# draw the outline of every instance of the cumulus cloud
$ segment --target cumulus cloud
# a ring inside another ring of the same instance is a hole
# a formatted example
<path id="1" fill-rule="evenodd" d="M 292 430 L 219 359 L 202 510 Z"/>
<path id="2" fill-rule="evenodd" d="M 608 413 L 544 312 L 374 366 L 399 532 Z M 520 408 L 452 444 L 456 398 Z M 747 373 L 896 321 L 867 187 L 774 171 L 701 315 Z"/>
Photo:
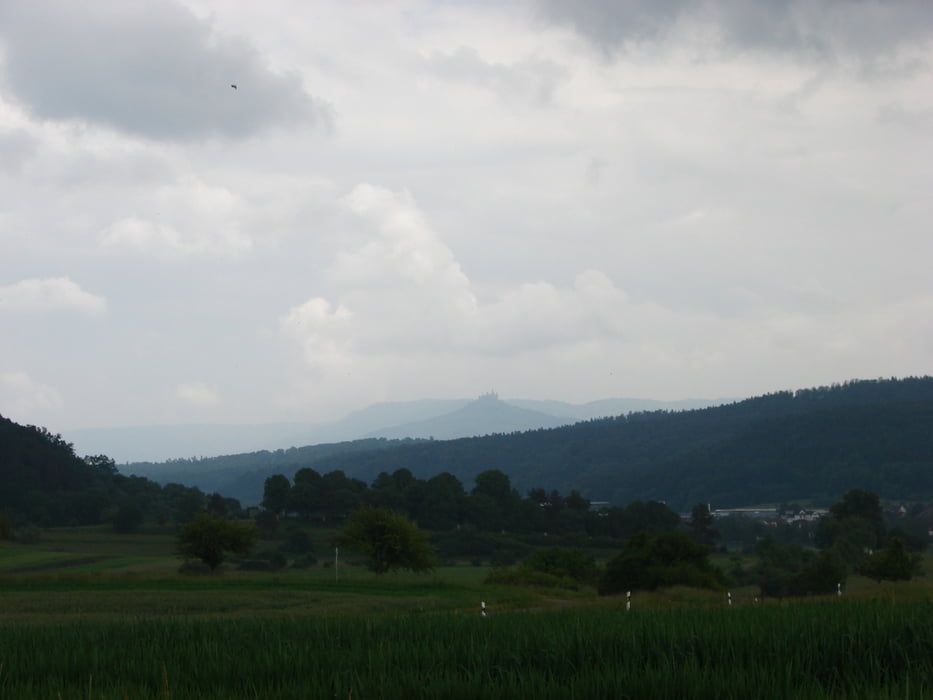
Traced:
<path id="1" fill-rule="evenodd" d="M 59 120 L 75 119 L 105 125 L 153 139 L 189 140 L 207 136 L 244 137 L 271 125 L 305 123 L 329 126 L 330 108 L 306 93 L 298 74 L 271 72 L 255 49 L 242 40 L 214 34 L 210 24 L 174 2 L 76 3 L 64 0 L 35 3 L 28 0 L 12 0 L 0 6 L 0 34 L 5 44 L 5 78 L 13 93 L 40 118 Z"/>
<path id="2" fill-rule="evenodd" d="M 220 397 L 216 390 L 204 382 L 198 381 L 187 383 L 183 383 L 176 386 L 175 397 L 194 406 L 201 407 L 211 407 L 220 404 Z"/>
<path id="3" fill-rule="evenodd" d="M 172 184 L 158 188 L 151 198 L 148 208 L 157 212 L 158 220 L 132 215 L 118 219 L 101 231 L 100 240 L 103 245 L 129 248 L 142 253 L 171 258 L 202 254 L 219 254 L 224 256 L 235 257 L 248 252 L 253 246 L 252 238 L 242 229 L 242 223 L 247 217 L 246 207 L 240 203 L 232 192 L 223 187 L 209 185 L 194 177 L 187 176 Z"/>
<path id="4" fill-rule="evenodd" d="M 55 388 L 35 381 L 27 374 L 23 372 L 2 372 L 0 376 L 0 413 L 17 420 L 33 420 L 29 417 L 34 413 L 45 414 L 49 411 L 60 411 L 64 405 L 63 397 Z"/>
<path id="5" fill-rule="evenodd" d="M 40 279 L 35 278 L 23 280 L 14 284 L 0 287 L 0 311 L 27 312 L 40 312 L 66 310 L 79 312 L 97 316 L 104 314 L 107 308 L 106 299 L 84 291 L 80 286 L 67 277 Z"/>
<path id="6" fill-rule="evenodd" d="M 371 355 L 420 355 L 430 353 L 477 353 L 493 356 L 512 356 L 532 350 L 543 351 L 564 345 L 623 337 L 627 331 L 628 296 L 603 273 L 594 269 L 579 274 L 571 287 L 559 287 L 547 282 L 524 283 L 507 289 L 492 301 L 481 303 L 451 250 L 430 226 L 409 194 L 361 184 L 342 200 L 345 207 L 365 221 L 367 234 L 358 246 L 340 251 L 328 273 L 331 284 L 338 290 L 335 302 L 316 296 L 288 311 L 281 319 L 282 330 L 300 343 L 310 364 L 319 368 L 350 364 L 352 360 Z"/>

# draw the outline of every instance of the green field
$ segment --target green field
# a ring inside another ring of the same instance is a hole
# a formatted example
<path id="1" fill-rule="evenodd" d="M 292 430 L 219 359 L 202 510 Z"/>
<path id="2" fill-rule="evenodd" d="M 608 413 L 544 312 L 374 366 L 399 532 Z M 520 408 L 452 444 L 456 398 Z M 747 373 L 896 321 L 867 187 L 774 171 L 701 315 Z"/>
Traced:
<path id="1" fill-rule="evenodd" d="M 482 584 L 487 568 L 468 566 L 442 567 L 430 575 L 373 575 L 353 565 L 261 574 L 228 570 L 218 576 L 180 576 L 169 531 L 119 537 L 93 528 L 47 532 L 32 545 L 0 543 L 0 698 L 782 698 L 933 698 L 933 589 L 929 578 L 895 585 L 851 579 L 844 597 L 755 604 L 753 591 L 736 591 L 731 608 L 721 594 L 681 589 L 636 595 L 628 613 L 623 598 L 600 599 L 590 591 L 535 591 Z M 489 616 L 479 616 L 479 601 L 487 602 Z"/>

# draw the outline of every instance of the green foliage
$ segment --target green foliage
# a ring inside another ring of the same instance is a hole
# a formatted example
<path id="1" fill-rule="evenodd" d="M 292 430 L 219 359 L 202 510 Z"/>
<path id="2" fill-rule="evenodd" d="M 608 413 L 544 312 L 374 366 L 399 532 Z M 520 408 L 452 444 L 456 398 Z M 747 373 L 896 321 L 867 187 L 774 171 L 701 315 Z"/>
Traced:
<path id="1" fill-rule="evenodd" d="M 820 520 L 815 535 L 815 541 L 818 546 L 832 551 L 853 570 L 858 569 L 864 562 L 868 553 L 886 538 L 886 530 L 880 500 L 877 494 L 863 489 L 851 489 L 844 494 L 842 500 L 831 506 L 829 514 Z"/>
<path id="2" fill-rule="evenodd" d="M 845 564 L 833 551 L 814 552 L 795 544 L 778 544 L 772 537 L 768 536 L 758 542 L 756 549 L 759 559 L 755 577 L 762 596 L 777 597 L 801 596 L 832 593 L 836 591 L 838 585 L 844 583 L 847 577 Z"/>
<path id="3" fill-rule="evenodd" d="M 696 540 L 701 543 L 710 546 L 719 538 L 719 534 L 713 527 L 714 518 L 706 503 L 697 503 L 692 509 L 689 524 L 690 530 Z"/>
<path id="4" fill-rule="evenodd" d="M 114 508 L 110 514 L 110 519 L 114 532 L 121 534 L 125 534 L 133 532 L 141 526 L 143 521 L 143 514 L 140 508 L 133 502 L 124 502 Z"/>
<path id="5" fill-rule="evenodd" d="M 860 573 L 879 582 L 883 580 L 898 581 L 908 581 L 920 572 L 921 559 L 919 554 L 908 552 L 901 538 L 893 538 L 888 548 L 874 553 L 868 557 L 866 561 L 858 568 Z"/>
<path id="6" fill-rule="evenodd" d="M 254 521 L 259 529 L 262 536 L 269 538 L 274 536 L 279 527 L 279 517 L 273 511 L 267 510 L 263 510 L 258 513 L 254 519 Z"/>
<path id="7" fill-rule="evenodd" d="M 595 584 L 599 575 L 599 570 L 593 557 L 579 550 L 555 547 L 545 549 L 538 549 L 526 558 L 522 563 L 521 569 L 529 571 L 541 572 L 561 578 L 566 578 L 585 584 Z"/>
<path id="8" fill-rule="evenodd" d="M 203 512 L 183 526 L 178 537 L 177 549 L 179 554 L 187 559 L 198 559 L 205 563 L 213 573 L 229 553 L 247 556 L 258 538 L 258 531 L 253 523 L 230 520 Z"/>
<path id="9" fill-rule="evenodd" d="M 475 560 L 486 560 L 498 566 L 508 566 L 529 553 L 532 548 L 511 536 L 479 531 L 469 525 L 459 529 L 433 533 L 430 538 L 438 553 L 445 558 L 469 558 Z"/>
<path id="10" fill-rule="evenodd" d="M 237 567 L 238 570 L 249 571 L 277 571 L 284 568 L 287 564 L 287 560 L 284 554 L 277 550 L 268 550 L 254 554 L 250 559 L 240 563 Z"/>
<path id="11" fill-rule="evenodd" d="M 405 516 L 386 509 L 364 507 L 352 513 L 335 541 L 339 545 L 361 552 L 367 557 L 366 567 L 378 574 L 405 568 L 414 572 L 430 571 L 436 564 L 434 551 L 424 534 Z"/>
<path id="12" fill-rule="evenodd" d="M 288 531 L 284 542 L 281 547 L 283 551 L 295 554 L 308 554 L 312 553 L 314 548 L 312 540 L 307 531 L 297 528 L 293 528 Z"/>
<path id="13" fill-rule="evenodd" d="M 278 515 L 284 512 L 288 502 L 291 485 L 287 477 L 281 474 L 277 474 L 269 477 L 265 480 L 263 500 L 261 505 L 266 509 Z"/>
<path id="14" fill-rule="evenodd" d="M 604 595 L 618 594 L 630 590 L 654 590 L 658 588 L 676 585 L 717 589 L 722 588 L 726 582 L 724 574 L 708 561 L 708 548 L 695 542 L 682 532 L 671 532 L 651 536 L 645 533 L 636 534 L 626 544 L 623 550 L 607 562 L 605 571 L 599 585 L 599 594 Z"/>
<path id="15" fill-rule="evenodd" d="M 591 536 L 606 536 L 623 539 L 627 539 L 641 532 L 652 534 L 676 531 L 681 528 L 681 517 L 665 504 L 657 501 L 644 502 L 639 500 L 622 507 L 615 507 L 604 509 L 597 513 L 587 513 L 587 533 Z"/>

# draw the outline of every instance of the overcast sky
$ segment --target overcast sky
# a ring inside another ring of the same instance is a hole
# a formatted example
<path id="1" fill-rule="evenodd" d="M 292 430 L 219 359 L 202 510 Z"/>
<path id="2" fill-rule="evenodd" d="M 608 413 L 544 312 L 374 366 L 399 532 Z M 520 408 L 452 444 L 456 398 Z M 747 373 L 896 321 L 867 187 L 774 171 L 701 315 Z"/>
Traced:
<path id="1" fill-rule="evenodd" d="M 149 424 L 328 421 L 377 401 L 471 397 L 494 389 L 501 397 L 586 401 L 610 397 L 669 399 L 739 397 L 865 378 L 931 374 L 933 354 L 933 3 L 917 0 L 683 1 L 537 0 L 265 0 L 261 3 L 218 0 L 4 0 L 0 5 L 0 414 L 52 430 Z"/>

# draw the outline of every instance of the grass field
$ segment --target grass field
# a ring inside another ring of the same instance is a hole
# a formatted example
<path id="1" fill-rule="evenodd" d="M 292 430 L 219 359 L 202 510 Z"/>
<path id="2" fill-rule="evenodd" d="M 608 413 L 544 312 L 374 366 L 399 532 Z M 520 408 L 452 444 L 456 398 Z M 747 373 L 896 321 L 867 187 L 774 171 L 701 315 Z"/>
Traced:
<path id="1" fill-rule="evenodd" d="M 682 588 L 635 595 L 629 613 L 622 598 L 599 598 L 591 591 L 539 591 L 483 585 L 486 567 L 443 567 L 428 575 L 374 575 L 350 565 L 273 573 L 226 572 L 215 576 L 180 576 L 171 533 L 157 531 L 120 537 L 91 528 L 48 532 L 34 545 L 0 544 L 0 698 L 511 698 L 933 698 L 933 598 L 930 578 L 892 585 L 851 578 L 843 598 L 754 603 L 754 590 L 735 591 L 731 608 L 722 594 Z M 486 601 L 489 616 L 479 616 L 479 601 Z"/>

